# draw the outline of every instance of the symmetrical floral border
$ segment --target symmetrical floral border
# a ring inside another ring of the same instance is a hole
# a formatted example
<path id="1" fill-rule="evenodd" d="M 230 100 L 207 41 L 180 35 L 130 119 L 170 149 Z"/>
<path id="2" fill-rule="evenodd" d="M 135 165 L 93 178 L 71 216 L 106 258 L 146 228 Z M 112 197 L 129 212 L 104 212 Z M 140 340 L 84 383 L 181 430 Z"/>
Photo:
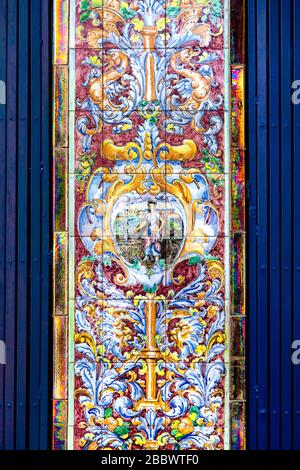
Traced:
<path id="1" fill-rule="evenodd" d="M 75 84 L 71 71 L 74 67 L 74 59 L 70 53 L 75 44 L 69 43 L 69 30 L 75 22 L 74 12 L 70 5 L 70 0 L 55 0 L 54 5 L 54 99 L 53 138 L 54 157 L 53 162 L 53 179 L 54 183 L 53 196 L 54 265 L 53 276 L 54 314 L 54 346 L 53 351 L 54 367 L 53 408 L 53 449 L 72 448 L 73 436 L 73 401 L 70 397 L 70 390 L 74 381 L 74 301 L 72 293 L 74 289 L 73 259 L 75 255 L 71 237 L 74 224 L 69 206 L 69 196 L 74 189 L 74 180 L 69 177 L 69 165 L 73 165 L 74 152 L 72 138 L 69 142 L 69 130 L 74 127 L 73 113 L 69 111 L 69 104 L 73 99 Z M 245 449 L 245 226 L 245 196 L 244 165 L 245 151 L 244 116 L 244 2 L 240 0 L 231 0 L 231 54 L 232 88 L 231 111 L 232 115 L 231 170 L 232 180 L 231 213 L 231 278 L 230 321 L 230 370 L 231 376 L 230 391 L 227 405 L 231 408 L 226 412 L 230 417 L 230 436 L 226 446 L 235 449 Z M 184 379 L 188 380 L 187 372 Z"/>

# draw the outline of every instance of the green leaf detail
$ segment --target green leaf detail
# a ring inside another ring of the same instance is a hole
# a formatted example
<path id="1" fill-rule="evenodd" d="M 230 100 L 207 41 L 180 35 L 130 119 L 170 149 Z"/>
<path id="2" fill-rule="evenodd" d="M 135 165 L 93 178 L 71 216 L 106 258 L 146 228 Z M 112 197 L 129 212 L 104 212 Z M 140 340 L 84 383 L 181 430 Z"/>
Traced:
<path id="1" fill-rule="evenodd" d="M 122 426 L 117 426 L 114 431 L 114 433 L 121 437 L 122 436 L 128 434 L 129 430 L 129 425 L 126 424 Z"/>
<path id="2" fill-rule="evenodd" d="M 84 11 L 80 16 L 80 22 L 83 23 L 87 21 L 90 17 L 90 11 L 88 10 L 86 11 Z"/>
<path id="3" fill-rule="evenodd" d="M 180 7 L 175 7 L 169 6 L 167 9 L 167 16 L 172 17 L 176 17 L 180 12 Z"/>
<path id="4" fill-rule="evenodd" d="M 196 406 L 192 406 L 190 409 L 190 413 L 196 413 L 199 417 L 199 408 Z"/>
<path id="5" fill-rule="evenodd" d="M 157 289 L 157 285 L 155 284 L 151 287 L 144 285 L 143 288 L 146 293 L 151 293 L 149 294 L 155 293 Z"/>
<path id="6" fill-rule="evenodd" d="M 134 18 L 135 14 L 135 13 L 132 9 L 128 8 L 126 8 L 122 7 L 120 10 L 120 14 L 122 15 L 124 19 L 130 19 Z"/>
<path id="7" fill-rule="evenodd" d="M 89 0 L 82 0 L 81 5 L 81 10 L 86 10 L 90 7 L 90 3 Z"/>
<path id="8" fill-rule="evenodd" d="M 195 257 L 191 257 L 189 260 L 189 265 L 192 266 L 199 264 L 201 264 L 202 259 L 201 258 L 200 256 L 193 256 Z"/>
<path id="9" fill-rule="evenodd" d="M 112 416 L 113 414 L 113 409 L 111 408 L 106 408 L 104 412 L 104 418 L 108 418 Z"/>

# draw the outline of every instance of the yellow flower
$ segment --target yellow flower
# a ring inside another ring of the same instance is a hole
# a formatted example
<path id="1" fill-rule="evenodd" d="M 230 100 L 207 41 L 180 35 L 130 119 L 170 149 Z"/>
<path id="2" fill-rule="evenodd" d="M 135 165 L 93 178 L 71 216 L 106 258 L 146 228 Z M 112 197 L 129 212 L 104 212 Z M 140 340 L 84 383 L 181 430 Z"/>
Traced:
<path id="1" fill-rule="evenodd" d="M 92 7 L 98 8 L 96 7 L 102 7 L 103 5 L 103 0 L 92 0 Z"/>
<path id="2" fill-rule="evenodd" d="M 208 317 L 211 318 L 215 317 L 219 310 L 220 309 L 216 306 L 210 305 L 207 310 L 208 314 Z"/>
<path id="3" fill-rule="evenodd" d="M 170 131 L 174 130 L 174 124 L 169 123 L 166 127 L 167 129 L 167 131 Z"/>
<path id="4" fill-rule="evenodd" d="M 136 43 L 138 43 L 140 40 L 140 36 L 137 34 L 132 34 L 130 37 L 131 42 Z"/>
<path id="5" fill-rule="evenodd" d="M 167 22 L 168 24 L 170 20 L 166 18 L 160 18 L 157 22 L 157 30 L 160 31 L 164 30 L 166 26 Z"/>
<path id="6" fill-rule="evenodd" d="M 168 437 L 169 437 L 168 433 L 164 433 L 160 435 L 159 435 L 157 439 L 158 446 L 161 447 L 165 445 L 168 441 Z"/>
<path id="7" fill-rule="evenodd" d="M 105 355 L 106 350 L 104 345 L 102 344 L 98 346 L 98 350 L 100 355 L 103 356 Z"/>
<path id="8" fill-rule="evenodd" d="M 198 345 L 196 349 L 196 353 L 198 356 L 202 356 L 205 352 L 206 350 L 206 346 L 204 345 Z"/>
<path id="9" fill-rule="evenodd" d="M 144 26 L 144 25 L 143 21 L 138 18 L 133 18 L 131 22 L 134 26 L 134 30 L 137 31 L 142 31 Z"/>
<path id="10" fill-rule="evenodd" d="M 123 2 L 120 4 L 120 8 L 128 9 L 129 6 L 127 2 Z"/>
<path id="11" fill-rule="evenodd" d="M 83 438 L 79 440 L 79 445 L 80 447 L 84 447 L 85 443 L 86 445 L 86 440 Z"/>
<path id="12" fill-rule="evenodd" d="M 124 131 L 131 130 L 132 126 L 129 124 L 124 124 L 122 127 L 122 131 Z"/>
<path id="13" fill-rule="evenodd" d="M 89 450 L 96 450 L 98 449 L 98 445 L 97 442 L 92 442 L 88 447 Z"/>
<path id="14" fill-rule="evenodd" d="M 193 432 L 194 428 L 193 424 L 191 419 L 187 418 L 185 418 L 181 420 L 178 426 L 178 431 L 183 435 Z"/>
<path id="15" fill-rule="evenodd" d="M 136 418 L 133 418 L 132 420 L 132 424 L 133 426 L 137 426 L 141 423 L 140 419 Z"/>
<path id="16" fill-rule="evenodd" d="M 141 434 L 135 434 L 137 435 L 133 436 L 133 440 L 134 440 L 136 445 L 141 446 L 145 444 L 146 442 L 146 438 Z"/>
<path id="17" fill-rule="evenodd" d="M 178 429 L 178 427 L 180 423 L 180 421 L 178 420 L 174 420 L 173 422 L 172 420 L 171 427 L 173 429 Z"/>
<path id="18" fill-rule="evenodd" d="M 145 375 L 147 371 L 147 365 L 145 361 L 144 363 L 143 361 L 142 366 L 139 371 L 140 376 L 141 375 Z"/>

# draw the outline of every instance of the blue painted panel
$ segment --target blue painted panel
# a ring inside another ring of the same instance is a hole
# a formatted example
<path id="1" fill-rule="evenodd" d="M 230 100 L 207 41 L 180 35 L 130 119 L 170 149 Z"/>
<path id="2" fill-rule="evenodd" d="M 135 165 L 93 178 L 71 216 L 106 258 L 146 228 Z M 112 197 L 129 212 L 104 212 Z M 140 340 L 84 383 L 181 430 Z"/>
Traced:
<path id="1" fill-rule="evenodd" d="M 50 146 L 51 90 L 51 45 L 49 36 L 51 29 L 51 2 L 47 0 L 0 0 L 0 79 L 7 83 L 7 105 L 0 105 L 0 173 L 1 177 L 0 202 L 0 339 L 5 340 L 7 348 L 7 366 L 0 365 L 0 449 L 47 449 L 49 440 L 49 416 L 50 404 L 49 395 L 50 377 L 48 364 L 49 360 L 49 327 L 50 323 L 49 288 L 50 212 L 50 174 L 51 150 Z"/>
<path id="2" fill-rule="evenodd" d="M 300 339 L 300 313 L 297 300 L 299 285 L 300 260 L 299 231 L 300 213 L 297 193 L 299 169 L 299 130 L 300 108 L 292 104 L 292 81 L 300 79 L 300 0 L 248 0 L 248 170 L 250 185 L 252 189 L 248 210 L 249 231 L 248 246 L 248 367 L 248 449 L 281 449 L 285 450 L 300 449 L 300 408 L 299 397 L 300 375 L 299 367 L 293 365 L 291 359 L 293 339 Z"/>

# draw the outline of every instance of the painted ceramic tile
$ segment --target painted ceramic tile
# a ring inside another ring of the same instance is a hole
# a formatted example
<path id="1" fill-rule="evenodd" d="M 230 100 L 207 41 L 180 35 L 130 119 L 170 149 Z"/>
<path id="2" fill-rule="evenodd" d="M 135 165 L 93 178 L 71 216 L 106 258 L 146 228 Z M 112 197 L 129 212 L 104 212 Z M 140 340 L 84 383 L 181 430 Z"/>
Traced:
<path id="1" fill-rule="evenodd" d="M 236 339 L 231 349 L 228 344 L 230 305 L 230 223 L 230 176 L 228 172 L 230 157 L 229 73 L 228 34 L 227 0 L 128 0 L 70 0 L 69 80 L 70 106 L 66 100 L 67 86 L 59 76 L 56 82 L 55 142 L 60 149 L 69 143 L 69 236 L 56 234 L 55 250 L 57 279 L 55 291 L 59 314 L 69 312 L 69 326 L 55 325 L 57 356 L 64 350 L 64 336 L 69 329 L 69 373 L 57 370 L 57 381 L 62 380 L 62 374 L 69 375 L 68 392 L 69 448 L 89 450 L 171 449 L 223 449 L 230 438 L 227 398 L 241 398 L 240 385 L 230 391 L 230 374 L 228 357 L 232 348 L 240 354 L 240 328 L 233 330 Z M 65 269 L 69 254 L 69 282 Z M 242 176 L 238 171 L 235 181 L 242 184 Z M 61 218 L 59 204 L 54 221 Z M 64 114 L 69 107 L 69 127 Z M 64 170 L 57 166 L 57 177 Z"/>
<path id="2" fill-rule="evenodd" d="M 53 437 L 52 439 L 53 449 L 58 450 L 67 450 L 67 400 L 53 400 Z"/>
<path id="3" fill-rule="evenodd" d="M 54 327 L 56 334 L 55 333 L 53 352 L 56 362 L 54 377 L 53 390 L 53 397 L 56 399 L 68 399 L 68 386 L 67 388 L 68 380 L 68 320 L 67 316 L 62 316 L 56 315 L 54 319 Z"/>
<path id="4" fill-rule="evenodd" d="M 245 414 L 246 416 L 245 410 L 246 406 L 245 402 L 233 401 L 230 406 L 231 422 L 231 446 L 232 450 L 245 450 L 246 444 L 246 435 Z"/>
<path id="5" fill-rule="evenodd" d="M 238 65 L 233 65 L 232 68 L 232 146 L 241 149 L 245 149 L 245 111 L 244 82 L 244 66 Z"/>
<path id="6" fill-rule="evenodd" d="M 245 0 L 231 0 L 230 4 L 231 16 L 230 14 L 231 22 L 231 32 L 230 36 L 231 44 L 231 58 L 232 64 L 245 64 L 245 24 L 246 4 Z"/>
<path id="7" fill-rule="evenodd" d="M 199 122 L 204 111 L 211 111 L 224 108 L 224 52 L 211 49 L 202 49 L 191 45 L 190 39 L 187 35 L 186 43 L 181 45 L 179 50 L 174 48 L 165 50 L 166 70 L 166 86 L 165 109 L 173 111 L 189 111 L 193 117 L 196 126 L 201 127 Z"/>
<path id="8" fill-rule="evenodd" d="M 245 181 L 244 170 L 235 172 L 235 165 L 233 162 L 232 167 L 232 171 L 231 194 L 232 199 L 231 206 L 231 227 L 233 232 L 244 232 L 246 229 L 245 221 L 246 217 L 245 202 Z"/>
<path id="9" fill-rule="evenodd" d="M 231 364 L 231 379 L 230 400 L 235 401 L 239 400 L 241 401 L 246 399 L 246 375 L 245 360 L 233 360 Z"/>
<path id="10" fill-rule="evenodd" d="M 209 48 L 220 49 L 224 49 L 224 13 L 222 0 L 213 1 L 199 0 L 166 0 L 166 47 L 171 47 L 174 43 L 174 34 L 187 38 L 201 49 Z"/>
<path id="11" fill-rule="evenodd" d="M 54 186 L 53 191 L 53 226 L 55 231 L 60 232 L 67 231 L 68 223 L 68 216 L 67 212 L 68 204 L 68 153 L 67 149 L 54 149 L 53 166 L 53 182 Z"/>
<path id="12" fill-rule="evenodd" d="M 54 64 L 67 65 L 68 63 L 68 54 L 69 50 L 68 46 L 69 30 L 69 0 L 56 0 L 54 3 L 54 58 Z"/>
<path id="13" fill-rule="evenodd" d="M 234 233 L 231 238 L 231 311 L 232 315 L 245 315 L 246 303 L 246 282 L 245 278 L 246 274 L 246 266 L 245 249 L 246 237 L 244 233 Z"/>
<path id="14" fill-rule="evenodd" d="M 246 340 L 245 336 L 246 318 L 244 317 L 232 317 L 231 320 L 231 358 L 243 358 L 245 355 L 245 350 Z"/>
<path id="15" fill-rule="evenodd" d="M 68 147 L 68 68 L 65 66 L 58 66 L 55 68 L 54 83 L 54 119 L 53 142 L 53 147 Z"/>
<path id="16" fill-rule="evenodd" d="M 68 236 L 66 232 L 58 232 L 54 234 L 53 249 L 54 266 L 53 269 L 53 295 L 54 311 L 55 315 L 67 315 L 68 311 Z"/>

